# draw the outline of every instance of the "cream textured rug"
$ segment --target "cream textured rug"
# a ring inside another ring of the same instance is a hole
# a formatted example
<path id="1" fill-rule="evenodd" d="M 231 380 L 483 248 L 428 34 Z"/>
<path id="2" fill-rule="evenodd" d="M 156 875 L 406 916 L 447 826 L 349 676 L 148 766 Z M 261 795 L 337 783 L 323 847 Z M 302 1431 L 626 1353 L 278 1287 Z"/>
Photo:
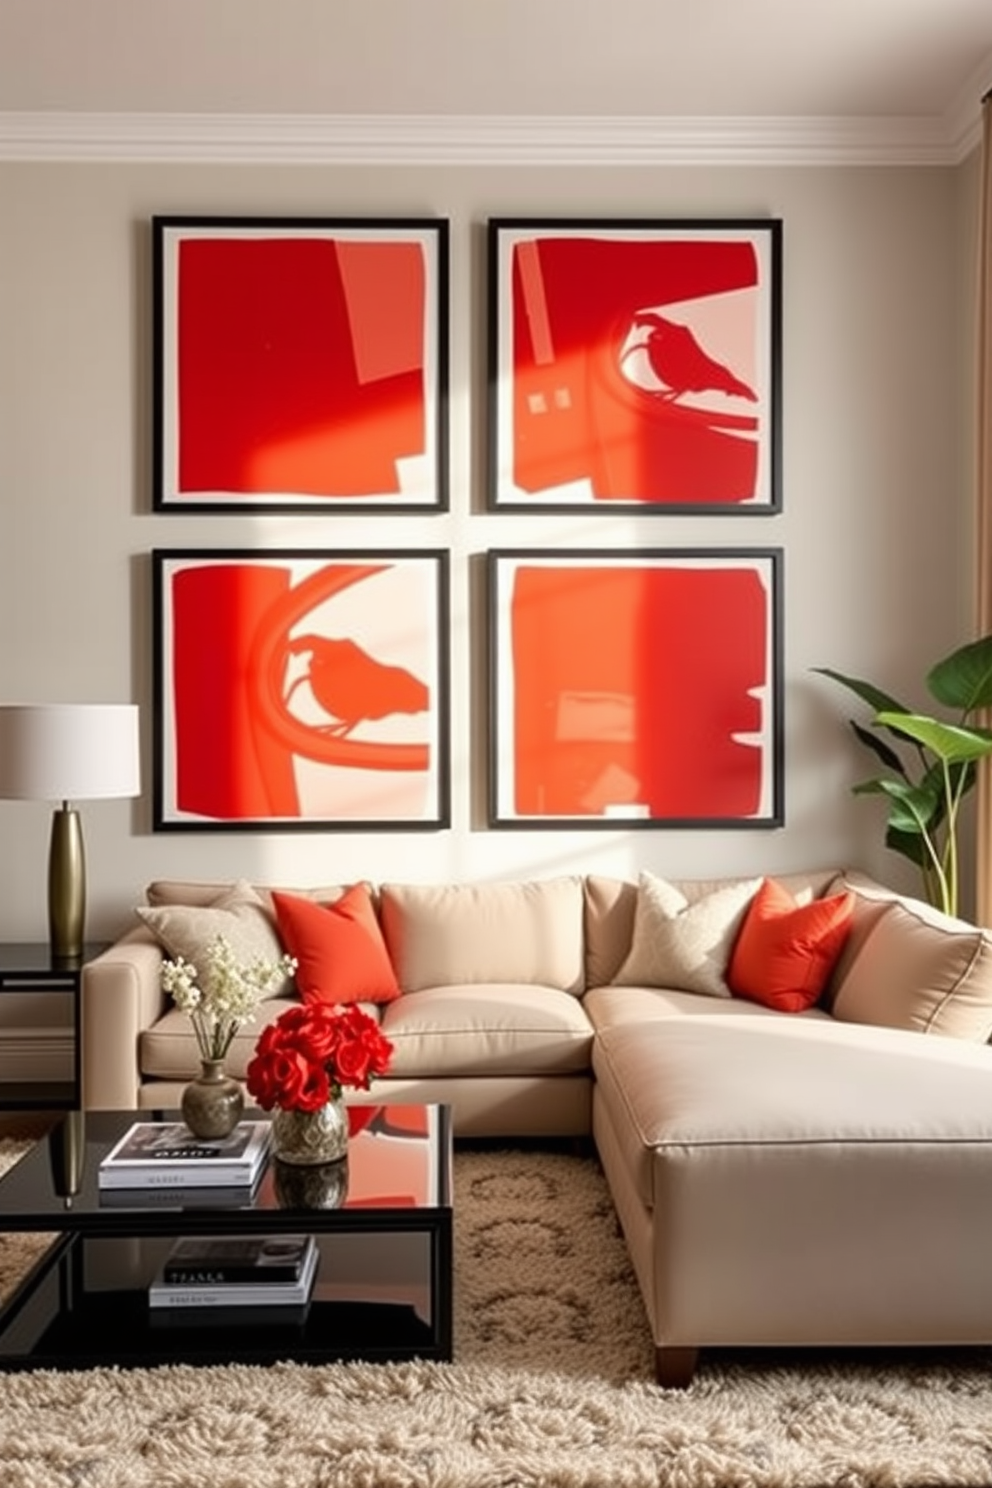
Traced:
<path id="1" fill-rule="evenodd" d="M 605 1187 L 594 1160 L 557 1153 L 461 1150 L 456 1155 L 456 1364 L 294 1366 L 8 1374 L 0 1377 L 0 1483 L 3 1488 L 541 1488 L 908 1488 L 992 1484 L 992 1355 L 959 1353 L 943 1359 L 727 1356 L 706 1359 L 688 1391 L 662 1391 L 653 1384 L 651 1340 Z M 8 1239 L 0 1242 L 0 1290 L 9 1283 Z M 21 1149 L 0 1143 L 0 1164 Z"/>

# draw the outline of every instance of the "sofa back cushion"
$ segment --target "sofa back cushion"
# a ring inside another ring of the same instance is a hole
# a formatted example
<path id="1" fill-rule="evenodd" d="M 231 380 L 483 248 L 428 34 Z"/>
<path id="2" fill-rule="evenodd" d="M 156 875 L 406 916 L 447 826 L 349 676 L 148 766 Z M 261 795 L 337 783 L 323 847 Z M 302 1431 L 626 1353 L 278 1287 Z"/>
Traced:
<path id="1" fill-rule="evenodd" d="M 853 956 L 837 972 L 831 1010 L 837 1020 L 938 1034 L 955 1038 L 985 1042 L 992 1036 L 992 936 L 984 929 L 947 915 L 918 900 L 906 896 L 874 900 Z"/>
<path id="2" fill-rule="evenodd" d="M 218 881 L 154 880 L 146 886 L 146 902 L 153 907 L 181 905 L 193 907 L 209 907 L 234 887 L 233 881 Z M 345 891 L 347 884 L 304 888 L 287 887 L 281 891 L 325 903 L 335 902 Z M 270 886 L 254 884 L 253 888 L 274 917 Z"/>
<path id="3" fill-rule="evenodd" d="M 385 883 L 380 886 L 380 911 L 383 934 L 403 992 L 455 984 L 530 983 L 554 987 L 579 996 L 584 989 L 583 963 L 583 890 L 580 876 L 544 880 L 474 884 L 411 884 Z"/>

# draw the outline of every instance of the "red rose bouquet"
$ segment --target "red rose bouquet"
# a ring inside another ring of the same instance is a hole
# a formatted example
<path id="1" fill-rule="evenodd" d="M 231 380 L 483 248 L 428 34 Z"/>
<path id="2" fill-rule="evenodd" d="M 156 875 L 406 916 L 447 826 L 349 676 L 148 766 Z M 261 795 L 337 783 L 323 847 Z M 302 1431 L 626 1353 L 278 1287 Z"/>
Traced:
<path id="1" fill-rule="evenodd" d="M 345 1085 L 367 1090 L 373 1078 L 386 1072 L 394 1049 L 373 1018 L 353 1004 L 343 1008 L 327 1003 L 312 1003 L 291 1007 L 261 1033 L 246 1071 L 246 1088 L 261 1108 L 312 1112 L 339 1096 Z"/>

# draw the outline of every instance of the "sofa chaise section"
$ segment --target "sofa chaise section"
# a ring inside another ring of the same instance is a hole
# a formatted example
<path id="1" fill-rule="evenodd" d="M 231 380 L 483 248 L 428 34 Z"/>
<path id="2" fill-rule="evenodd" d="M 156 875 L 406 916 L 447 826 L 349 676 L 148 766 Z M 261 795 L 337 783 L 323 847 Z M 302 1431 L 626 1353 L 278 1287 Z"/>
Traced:
<path id="1" fill-rule="evenodd" d="M 673 1384 L 690 1376 L 701 1346 L 986 1344 L 992 1337 L 992 1273 L 988 1265 L 988 1238 L 992 1233 L 992 1075 L 987 1047 L 902 1031 L 854 1027 L 807 1014 L 785 1022 L 773 1014 L 695 1011 L 684 993 L 682 1008 L 648 1023 L 618 1022 L 598 1029 L 594 1055 L 593 1131 L 652 1325 L 659 1380 Z"/>

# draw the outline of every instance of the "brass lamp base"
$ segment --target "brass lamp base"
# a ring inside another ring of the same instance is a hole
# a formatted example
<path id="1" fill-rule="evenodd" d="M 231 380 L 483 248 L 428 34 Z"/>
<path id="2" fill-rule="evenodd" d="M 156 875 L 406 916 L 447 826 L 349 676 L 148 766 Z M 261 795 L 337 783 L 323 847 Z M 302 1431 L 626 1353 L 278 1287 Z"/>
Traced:
<path id="1" fill-rule="evenodd" d="M 81 823 L 78 811 L 65 803 L 53 812 L 49 862 L 48 897 L 50 944 L 53 957 L 64 962 L 81 962 L 83 952 L 85 909 L 85 863 Z"/>

